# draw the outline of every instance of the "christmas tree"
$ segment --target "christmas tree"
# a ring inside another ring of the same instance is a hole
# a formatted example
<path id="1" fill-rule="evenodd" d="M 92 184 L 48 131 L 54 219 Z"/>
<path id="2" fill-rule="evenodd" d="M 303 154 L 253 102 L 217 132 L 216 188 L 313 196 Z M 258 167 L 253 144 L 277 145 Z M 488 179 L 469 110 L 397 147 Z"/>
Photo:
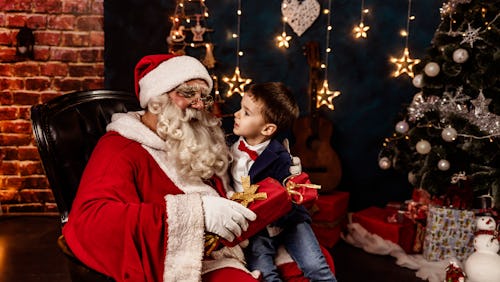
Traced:
<path id="1" fill-rule="evenodd" d="M 470 199 L 483 195 L 489 195 L 495 198 L 496 206 L 500 206 L 500 32 L 500 0 L 450 0 L 440 8 L 441 21 L 434 35 L 430 46 L 421 62 L 413 67 L 415 75 L 412 80 L 413 84 L 418 90 L 410 104 L 406 105 L 395 127 L 395 133 L 385 139 L 379 158 L 379 166 L 383 169 L 393 168 L 408 174 L 408 179 L 413 187 L 427 190 L 434 199 L 448 197 L 453 183 L 458 183 L 459 193 L 468 193 Z"/>

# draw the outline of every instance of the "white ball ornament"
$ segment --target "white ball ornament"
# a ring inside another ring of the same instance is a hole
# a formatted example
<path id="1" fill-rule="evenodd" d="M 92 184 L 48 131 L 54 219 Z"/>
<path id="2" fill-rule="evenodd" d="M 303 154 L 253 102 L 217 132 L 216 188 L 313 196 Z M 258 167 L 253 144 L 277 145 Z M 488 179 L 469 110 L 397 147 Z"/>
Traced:
<path id="1" fill-rule="evenodd" d="M 451 142 L 455 140 L 456 140 L 457 136 L 457 131 L 452 127 L 447 127 L 442 130 L 441 136 L 443 140 L 447 142 Z"/>
<path id="2" fill-rule="evenodd" d="M 453 61 L 457 63 L 464 63 L 469 58 L 469 54 L 468 54 L 467 50 L 463 49 L 464 48 L 459 48 L 453 52 Z"/>
<path id="3" fill-rule="evenodd" d="M 448 160 L 444 159 L 440 159 L 442 160 L 439 160 L 437 165 L 438 169 L 442 171 L 446 171 L 450 168 L 450 164 Z"/>
<path id="4" fill-rule="evenodd" d="M 399 133 L 406 133 L 409 129 L 409 124 L 404 120 L 402 120 L 397 123 L 395 127 L 395 131 Z"/>
<path id="5" fill-rule="evenodd" d="M 428 154 L 431 150 L 431 144 L 426 140 L 421 140 L 416 144 L 416 148 L 417 152 L 423 155 Z"/>
<path id="6" fill-rule="evenodd" d="M 430 77 L 434 77 L 438 75 L 440 71 L 440 67 L 437 63 L 433 62 L 430 62 L 425 65 L 424 70 L 425 74 Z"/>
<path id="7" fill-rule="evenodd" d="M 423 74 L 417 74 L 417 76 L 416 74 L 412 80 L 412 84 L 416 87 L 419 88 L 422 88 L 424 86 L 423 79 Z"/>
<path id="8" fill-rule="evenodd" d="M 379 161 L 379 166 L 381 169 L 386 170 L 390 168 L 391 166 L 391 162 L 388 157 L 382 157 Z"/>

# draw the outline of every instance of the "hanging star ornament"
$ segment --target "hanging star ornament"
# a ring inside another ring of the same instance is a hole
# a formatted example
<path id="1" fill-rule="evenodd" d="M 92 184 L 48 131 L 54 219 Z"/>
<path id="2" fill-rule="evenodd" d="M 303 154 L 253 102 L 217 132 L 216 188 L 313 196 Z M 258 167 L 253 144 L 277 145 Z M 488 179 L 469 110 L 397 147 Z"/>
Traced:
<path id="1" fill-rule="evenodd" d="M 468 29 L 462 34 L 463 38 L 463 40 L 459 43 L 461 44 L 465 43 L 469 43 L 470 47 L 473 48 L 473 45 L 475 41 L 484 39 L 479 36 L 479 32 L 481 28 L 473 29 L 470 24 L 469 22 L 468 24 Z"/>
<path id="2" fill-rule="evenodd" d="M 403 53 L 404 53 L 402 57 L 398 59 L 396 58 L 391 57 L 390 61 L 395 64 L 396 64 L 397 68 L 397 69 L 393 74 L 394 77 L 398 77 L 400 75 L 404 73 L 405 73 L 409 74 L 407 75 L 413 78 L 414 76 L 413 70 L 413 66 L 419 63 L 421 61 L 418 59 L 412 59 L 410 58 L 408 48 L 405 48 Z"/>
<path id="3" fill-rule="evenodd" d="M 355 38 L 367 38 L 367 32 L 370 28 L 369 26 L 365 26 L 363 22 L 359 22 L 361 23 L 359 25 L 354 27 L 353 30 L 353 31 Z"/>
<path id="4" fill-rule="evenodd" d="M 326 105 L 329 109 L 334 110 L 333 99 L 341 94 L 341 92 L 337 91 L 331 91 L 329 88 L 328 81 L 325 79 L 323 82 L 322 88 L 318 91 L 316 101 L 316 108 L 320 108 L 322 105 Z"/>
<path id="5" fill-rule="evenodd" d="M 226 95 L 227 97 L 231 97 L 234 93 L 239 93 L 242 97 L 244 94 L 244 90 L 245 86 L 251 83 L 252 79 L 244 78 L 241 77 L 239 67 L 236 67 L 233 75 L 231 78 L 223 76 L 223 80 L 224 82 L 229 85 L 229 90 L 228 90 Z"/>
<path id="6" fill-rule="evenodd" d="M 477 98 L 472 100 L 471 99 L 471 103 L 474 107 L 474 115 L 477 117 L 481 116 L 487 113 L 488 113 L 488 107 L 492 100 L 493 99 L 486 99 L 481 89 L 479 94 Z"/>
<path id="7" fill-rule="evenodd" d="M 281 32 L 283 33 L 279 36 L 277 36 L 278 46 L 278 47 L 283 48 L 289 48 L 289 41 L 290 41 L 292 37 L 287 35 L 286 32 Z"/>

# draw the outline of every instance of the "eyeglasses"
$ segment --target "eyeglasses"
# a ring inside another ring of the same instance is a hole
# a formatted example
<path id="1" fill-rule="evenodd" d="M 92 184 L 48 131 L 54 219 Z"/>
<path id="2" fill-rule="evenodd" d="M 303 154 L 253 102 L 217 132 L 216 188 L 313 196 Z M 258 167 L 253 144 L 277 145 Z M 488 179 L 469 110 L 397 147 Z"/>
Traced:
<path id="1" fill-rule="evenodd" d="M 213 97 L 209 94 L 200 93 L 200 97 L 194 97 L 197 96 L 197 92 L 199 91 L 185 91 L 181 89 L 176 89 L 176 92 L 181 96 L 188 100 L 189 100 L 189 104 L 192 106 L 196 105 L 201 102 L 202 102 L 205 108 L 211 107 L 212 106 L 214 102 Z"/>

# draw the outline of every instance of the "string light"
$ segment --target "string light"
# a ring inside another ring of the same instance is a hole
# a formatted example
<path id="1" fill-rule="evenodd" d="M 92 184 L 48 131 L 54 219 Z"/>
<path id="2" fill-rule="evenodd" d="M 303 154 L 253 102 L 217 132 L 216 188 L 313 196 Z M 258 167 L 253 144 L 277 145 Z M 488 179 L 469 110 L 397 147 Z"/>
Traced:
<path id="1" fill-rule="evenodd" d="M 365 26 L 364 23 L 364 14 L 368 13 L 370 11 L 369 10 L 364 8 L 364 0 L 362 0 L 361 3 L 360 23 L 356 26 L 353 29 L 354 37 L 357 38 L 367 38 L 367 32 L 370 28 L 369 26 Z"/>
<path id="2" fill-rule="evenodd" d="M 328 59 L 331 52 L 330 43 L 330 34 L 332 29 L 331 22 L 331 4 L 332 0 L 328 0 L 328 9 L 323 11 L 327 16 L 327 23 L 326 40 L 325 61 L 321 67 L 325 69 L 324 74 L 324 80 L 321 89 L 317 92 L 316 103 L 316 109 L 324 105 L 328 107 L 329 109 L 334 110 L 333 99 L 341 94 L 339 91 L 333 91 L 329 89 L 328 80 Z"/>
<path id="3" fill-rule="evenodd" d="M 242 78 L 240 73 L 239 64 L 239 60 L 243 53 L 240 49 L 240 31 L 242 10 L 241 9 L 241 0 L 238 0 L 237 21 L 237 33 L 232 35 L 236 40 L 236 67 L 233 76 L 230 78 L 226 76 L 222 78 L 225 83 L 229 85 L 229 88 L 226 94 L 227 97 L 231 97 L 235 93 L 239 93 L 242 97 L 244 94 L 244 90 L 245 86 L 249 84 L 252 80 L 248 78 Z"/>
<path id="4" fill-rule="evenodd" d="M 289 46 L 289 41 L 290 41 L 292 37 L 286 34 L 286 27 L 287 17 L 283 16 L 282 21 L 283 29 L 282 34 L 276 37 L 277 42 L 277 46 L 280 48 L 288 48 Z M 283 2 L 282 6 L 286 8 L 287 4 Z"/>
<path id="5" fill-rule="evenodd" d="M 398 58 L 390 57 L 390 62 L 396 64 L 397 70 L 393 74 L 394 77 L 397 77 L 405 72 L 409 77 L 414 77 L 413 66 L 419 63 L 421 61 L 418 59 L 411 59 L 410 54 L 408 48 L 409 28 L 410 20 L 414 20 L 414 16 L 411 16 L 411 0 L 408 0 L 408 6 L 407 17 L 406 30 L 400 32 L 401 36 L 405 37 L 405 46 L 402 57 L 398 59 Z"/>

